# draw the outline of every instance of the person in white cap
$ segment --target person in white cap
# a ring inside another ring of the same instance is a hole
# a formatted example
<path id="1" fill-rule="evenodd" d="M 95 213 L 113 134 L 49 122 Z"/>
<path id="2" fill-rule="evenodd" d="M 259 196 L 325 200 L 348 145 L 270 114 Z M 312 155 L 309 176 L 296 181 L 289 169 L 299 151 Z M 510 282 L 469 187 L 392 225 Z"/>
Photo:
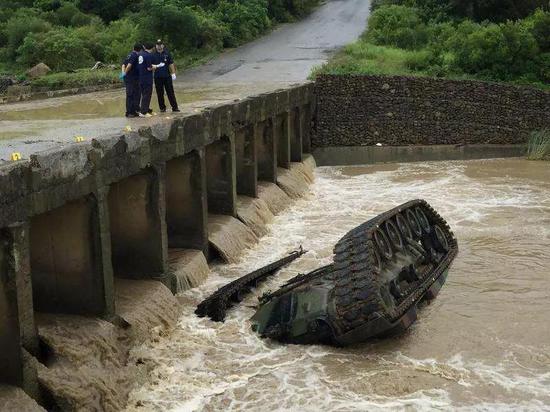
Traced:
<path id="1" fill-rule="evenodd" d="M 164 63 L 164 67 L 157 69 L 154 74 L 156 92 L 160 111 L 165 113 L 166 109 L 166 106 L 164 98 L 164 92 L 165 90 L 173 112 L 179 112 L 179 110 L 173 86 L 173 82 L 176 78 L 176 72 L 174 62 L 172 56 L 165 48 L 163 42 L 159 39 L 156 43 L 156 49 L 153 55 L 153 64 L 160 64 Z"/>

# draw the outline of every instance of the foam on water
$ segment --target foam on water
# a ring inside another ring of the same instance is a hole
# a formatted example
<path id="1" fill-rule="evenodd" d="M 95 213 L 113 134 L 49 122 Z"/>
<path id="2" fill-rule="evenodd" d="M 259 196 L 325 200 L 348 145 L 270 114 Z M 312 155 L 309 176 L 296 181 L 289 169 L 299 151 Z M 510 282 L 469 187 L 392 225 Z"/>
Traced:
<path id="1" fill-rule="evenodd" d="M 550 306 L 550 243 L 547 225 L 539 224 L 550 217 L 550 180 L 538 179 L 540 166 L 520 160 L 444 162 L 398 165 L 394 171 L 378 171 L 375 166 L 362 168 L 361 173 L 349 173 L 347 168 L 319 168 L 311 191 L 283 214 L 275 217 L 268 233 L 235 264 L 214 266 L 206 284 L 182 294 L 183 314 L 174 332 L 140 348 L 132 355 L 140 360 L 151 377 L 147 384 L 132 392 L 127 410 L 181 411 L 202 410 L 260 411 L 271 410 L 309 411 L 353 411 L 395 409 L 422 410 L 544 410 L 550 405 L 550 329 L 545 327 Z M 330 261 L 334 243 L 348 230 L 376 215 L 412 198 L 425 198 L 449 221 L 459 240 L 460 253 L 438 298 L 421 311 L 418 322 L 403 336 L 346 348 L 288 345 L 261 339 L 250 330 L 249 318 L 253 315 L 258 296 L 277 287 L 296 274 L 314 269 Z M 302 244 L 309 252 L 262 285 L 240 305 L 229 312 L 225 323 L 216 323 L 192 314 L 196 304 L 229 280 L 243 275 L 282 256 Z M 513 171 L 500 180 L 498 171 L 504 168 Z"/>
<path id="2" fill-rule="evenodd" d="M 168 258 L 169 269 L 176 279 L 177 284 L 176 285 L 177 293 L 196 287 L 204 283 L 208 276 L 210 270 L 205 257 L 202 251 L 190 249 L 169 249 Z"/>
<path id="3" fill-rule="evenodd" d="M 256 243 L 258 239 L 254 232 L 239 220 L 231 216 L 225 215 L 208 215 L 208 236 L 210 244 L 216 249 L 224 261 L 231 263 L 237 262 L 243 251 L 251 247 Z"/>
<path id="4" fill-rule="evenodd" d="M 280 187 L 273 183 L 261 181 L 258 184 L 258 198 L 263 200 L 273 215 L 277 215 L 286 209 L 291 204 L 291 200 L 289 197 Z"/>
<path id="5" fill-rule="evenodd" d="M 250 228 L 258 238 L 268 233 L 267 225 L 273 221 L 274 216 L 265 201 L 260 198 L 254 198 L 239 195 L 237 198 L 237 217 Z"/>

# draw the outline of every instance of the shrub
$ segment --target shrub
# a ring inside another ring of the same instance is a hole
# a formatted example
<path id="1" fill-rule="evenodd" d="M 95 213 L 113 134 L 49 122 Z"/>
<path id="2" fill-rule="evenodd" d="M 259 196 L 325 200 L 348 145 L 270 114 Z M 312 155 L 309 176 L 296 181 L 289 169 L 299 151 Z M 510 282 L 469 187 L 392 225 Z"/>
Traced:
<path id="1" fill-rule="evenodd" d="M 120 17 L 124 11 L 126 11 L 133 1 L 130 0 L 77 0 L 77 2 L 79 9 L 87 13 L 92 13 L 101 17 L 106 22 L 110 22 Z M 150 11 L 143 7 L 144 10 Z"/>
<path id="2" fill-rule="evenodd" d="M 91 16 L 86 14 L 79 10 L 75 4 L 69 2 L 65 2 L 58 8 L 52 13 L 58 25 L 67 26 L 80 26 L 87 25 L 91 23 Z"/>
<path id="3" fill-rule="evenodd" d="M 262 33 L 270 26 L 270 21 L 267 14 L 267 0 L 249 0 L 245 2 L 239 1 L 233 2 L 229 0 L 220 0 L 215 13 L 217 19 L 227 26 L 229 35 L 225 40 L 225 46 L 233 47 L 250 40 Z"/>
<path id="4" fill-rule="evenodd" d="M 139 28 L 132 18 L 128 17 L 112 22 L 107 28 L 105 32 L 105 38 L 110 39 L 106 44 L 105 57 L 105 61 L 118 63 L 133 49 L 133 45 L 139 40 Z"/>
<path id="5" fill-rule="evenodd" d="M 394 5 L 379 7 L 370 17 L 366 34 L 366 39 L 374 44 L 398 47 L 405 49 L 417 49 L 425 45 L 427 38 L 427 29 L 425 25 L 421 20 L 416 9 L 403 6 Z"/>
<path id="6" fill-rule="evenodd" d="M 303 16 L 310 12 L 319 2 L 319 0 L 286 0 L 286 7 L 291 15 L 299 17 Z"/>
<path id="7" fill-rule="evenodd" d="M 550 52 L 550 12 L 545 12 L 541 10 L 537 10 L 532 16 L 525 20 L 525 26 L 529 29 L 536 40 L 540 50 L 544 53 Z"/>
<path id="8" fill-rule="evenodd" d="M 144 7 L 149 12 L 140 16 L 139 27 L 140 39 L 152 41 L 160 37 L 171 45 L 173 50 L 180 50 L 193 48 L 197 42 L 198 34 L 198 19 L 195 12 L 191 7 L 178 5 L 177 1 L 167 0 L 150 0 L 145 3 Z"/>
<path id="9" fill-rule="evenodd" d="M 547 130 L 534 131 L 530 136 L 528 142 L 527 154 L 527 158 L 531 160 L 539 160 L 550 159 L 550 130 L 546 129 Z"/>
<path id="10" fill-rule="evenodd" d="M 18 59 L 19 63 L 29 66 L 42 62 L 46 64 L 54 70 L 72 70 L 93 64 L 94 60 L 84 41 L 78 37 L 75 30 L 67 28 L 53 29 L 47 33 L 31 33 L 26 36 L 21 46 L 17 49 Z"/>
<path id="11" fill-rule="evenodd" d="M 23 42 L 26 36 L 30 33 L 44 33 L 49 31 L 52 29 L 52 25 L 48 22 L 35 14 L 32 10 L 28 9 L 27 10 L 21 9 L 5 23 L 4 29 L 6 37 L 6 47 L 7 57 L 13 60 L 16 56 L 16 50 Z"/>
<path id="12" fill-rule="evenodd" d="M 508 22 L 500 25 L 492 24 L 484 26 L 478 26 L 478 29 L 464 36 L 460 29 L 452 41 L 454 46 L 455 64 L 463 73 L 476 74 L 493 80 L 511 80 L 519 76 L 536 71 L 535 62 L 538 52 L 538 47 L 535 39 L 531 34 L 517 23 Z"/>
<path id="13" fill-rule="evenodd" d="M 49 90 L 64 89 L 88 86 L 103 84 L 116 84 L 120 83 L 118 70 L 113 71 L 109 70 L 95 70 L 93 71 L 87 69 L 69 73 L 62 72 L 60 73 L 52 73 L 36 79 L 31 80 L 31 87 L 34 89 L 45 89 Z"/>
<path id="14" fill-rule="evenodd" d="M 224 39 L 227 39 L 231 35 L 227 25 L 217 20 L 210 14 L 201 9 L 196 9 L 197 24 L 198 26 L 196 42 L 194 46 L 199 49 L 210 51 L 222 49 L 224 44 Z"/>

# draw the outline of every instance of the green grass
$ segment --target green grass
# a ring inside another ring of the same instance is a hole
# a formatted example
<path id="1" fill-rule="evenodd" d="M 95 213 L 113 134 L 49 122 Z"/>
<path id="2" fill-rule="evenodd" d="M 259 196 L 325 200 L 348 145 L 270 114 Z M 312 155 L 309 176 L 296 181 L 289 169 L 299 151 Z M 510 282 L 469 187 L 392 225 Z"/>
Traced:
<path id="1" fill-rule="evenodd" d="M 426 74 L 421 71 L 412 70 L 411 67 L 417 61 L 422 58 L 423 51 L 412 51 L 384 46 L 378 46 L 360 40 L 345 47 L 324 65 L 317 67 L 313 70 L 312 77 L 314 77 L 318 74 L 359 74 L 382 75 L 417 75 L 421 76 Z"/>
<path id="2" fill-rule="evenodd" d="M 119 70 L 100 69 L 96 70 L 83 69 L 69 73 L 63 72 L 55 73 L 51 73 L 47 75 L 30 81 L 31 87 L 35 90 L 43 89 L 52 90 L 66 89 L 73 88 L 99 85 L 116 84 L 120 83 L 119 77 Z"/>
<path id="3" fill-rule="evenodd" d="M 529 138 L 528 143 L 527 154 L 527 158 L 531 160 L 550 160 L 550 129 L 533 131 Z"/>

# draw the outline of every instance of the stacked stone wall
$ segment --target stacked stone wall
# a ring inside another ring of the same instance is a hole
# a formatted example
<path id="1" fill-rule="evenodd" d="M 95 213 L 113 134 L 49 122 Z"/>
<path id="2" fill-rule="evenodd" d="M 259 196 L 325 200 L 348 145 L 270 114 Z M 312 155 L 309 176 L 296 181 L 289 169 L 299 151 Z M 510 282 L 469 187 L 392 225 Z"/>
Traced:
<path id="1" fill-rule="evenodd" d="M 516 144 L 525 143 L 531 131 L 550 127 L 550 92 L 533 88 L 473 81 L 391 76 L 352 76 L 326 75 L 318 78 L 315 85 L 315 92 L 317 100 L 316 129 L 311 142 L 316 147 L 374 145 L 378 143 L 391 146 L 408 145 L 465 144 Z"/>

